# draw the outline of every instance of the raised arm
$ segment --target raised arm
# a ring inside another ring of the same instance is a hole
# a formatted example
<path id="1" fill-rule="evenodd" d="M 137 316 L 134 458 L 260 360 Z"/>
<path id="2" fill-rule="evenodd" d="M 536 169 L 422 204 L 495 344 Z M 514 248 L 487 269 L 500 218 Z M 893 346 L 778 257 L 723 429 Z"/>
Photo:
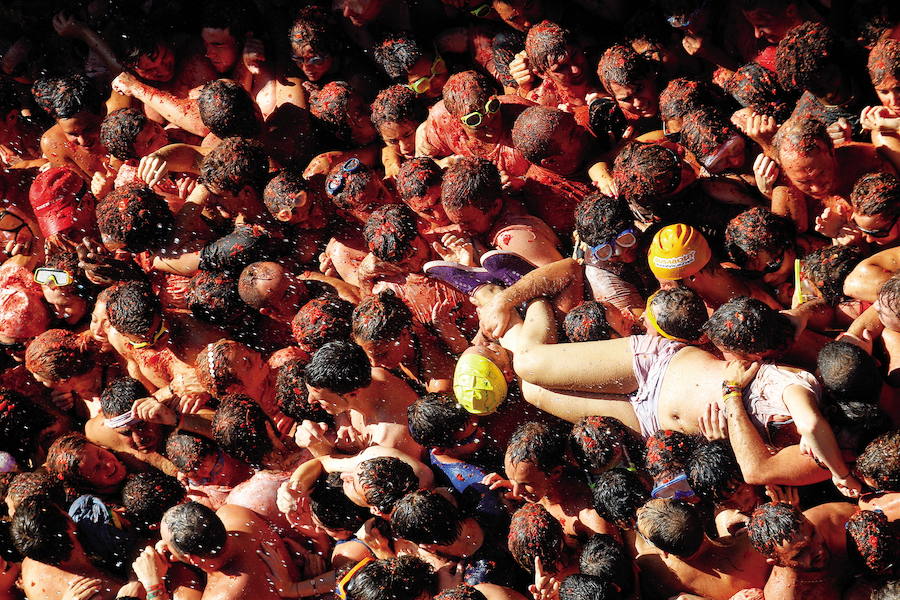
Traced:
<path id="1" fill-rule="evenodd" d="M 169 92 L 155 88 L 144 83 L 128 72 L 123 72 L 112 81 L 112 86 L 115 91 L 136 98 L 156 111 L 169 122 L 193 134 L 204 137 L 210 133 L 209 129 L 201 122 L 197 100 L 179 97 Z"/>
<path id="2" fill-rule="evenodd" d="M 878 293 L 882 285 L 900 269 L 900 248 L 890 248 L 867 258 L 858 264 L 846 279 L 844 283 L 844 293 L 853 298 L 873 303 L 877 300 Z"/>

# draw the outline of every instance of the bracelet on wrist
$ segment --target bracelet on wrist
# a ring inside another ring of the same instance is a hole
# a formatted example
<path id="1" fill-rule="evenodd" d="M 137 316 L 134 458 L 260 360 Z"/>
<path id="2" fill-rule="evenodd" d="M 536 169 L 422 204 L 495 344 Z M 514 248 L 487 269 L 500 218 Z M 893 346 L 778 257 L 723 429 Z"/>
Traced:
<path id="1" fill-rule="evenodd" d="M 163 583 L 158 583 L 153 585 L 146 589 L 147 594 L 146 596 L 147 600 L 163 600 L 168 598 L 168 593 Z"/>

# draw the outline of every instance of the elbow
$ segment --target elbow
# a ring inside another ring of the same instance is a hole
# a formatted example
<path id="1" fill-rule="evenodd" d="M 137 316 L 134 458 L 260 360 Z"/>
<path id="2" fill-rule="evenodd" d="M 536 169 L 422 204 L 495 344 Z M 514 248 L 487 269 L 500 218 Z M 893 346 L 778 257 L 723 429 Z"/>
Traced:
<path id="1" fill-rule="evenodd" d="M 769 479 L 763 470 L 757 466 L 747 469 L 742 467 L 741 469 L 745 482 L 750 485 L 757 486 L 766 485 L 770 483 Z"/>
<path id="2" fill-rule="evenodd" d="M 533 350 L 521 350 L 514 353 L 513 364 L 513 368 L 515 373 L 521 380 L 538 386 L 542 385 L 541 378 L 541 374 L 545 372 L 537 352 Z"/>

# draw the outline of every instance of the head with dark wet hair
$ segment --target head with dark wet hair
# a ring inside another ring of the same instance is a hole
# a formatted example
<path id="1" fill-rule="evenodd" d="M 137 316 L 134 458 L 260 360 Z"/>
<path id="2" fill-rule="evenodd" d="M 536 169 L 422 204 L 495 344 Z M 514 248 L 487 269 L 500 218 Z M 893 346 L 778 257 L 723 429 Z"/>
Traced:
<path id="1" fill-rule="evenodd" d="M 575 423 L 568 438 L 574 459 L 583 470 L 590 474 L 600 473 L 620 465 L 624 468 L 638 468 L 643 466 L 645 451 L 644 445 L 634 432 L 617 419 L 603 416 L 588 416 L 580 419 Z"/>
<path id="2" fill-rule="evenodd" d="M 787 119 L 792 111 L 792 104 L 789 97 L 779 83 L 776 74 L 756 62 L 750 62 L 741 66 L 726 83 L 725 89 L 742 107 L 751 108 L 755 113 L 773 117 L 779 124 Z"/>
<path id="3" fill-rule="evenodd" d="M 666 472 L 684 471 L 691 454 L 696 448 L 699 441 L 696 437 L 673 430 L 659 430 L 646 439 L 646 468 L 654 478 Z"/>
<path id="4" fill-rule="evenodd" d="M 685 116 L 680 136 L 680 143 L 693 154 L 702 165 L 711 173 L 715 174 L 730 169 L 739 169 L 746 162 L 746 142 L 739 130 L 731 123 L 729 119 L 714 109 L 704 108 L 689 113 Z"/>
<path id="5" fill-rule="evenodd" d="M 395 177 L 395 184 L 400 201 L 407 205 L 424 221 L 435 226 L 443 226 L 451 224 L 441 203 L 441 189 L 443 174 L 442 168 L 429 157 L 416 157 L 405 161 Z"/>
<path id="6" fill-rule="evenodd" d="M 299 9 L 289 32 L 289 41 L 293 61 L 301 70 L 308 80 L 316 82 L 322 79 L 331 69 L 337 57 L 341 52 L 341 39 L 328 13 L 321 6 L 307 6 Z"/>
<path id="7" fill-rule="evenodd" d="M 122 505 L 130 523 L 144 531 L 153 529 L 157 526 L 168 509 L 182 502 L 186 496 L 186 489 L 176 478 L 156 470 L 134 474 L 128 477 L 122 489 Z"/>
<path id="8" fill-rule="evenodd" d="M 530 28 L 526 34 L 525 49 L 529 63 L 534 66 L 538 74 L 544 74 L 554 65 L 572 60 L 574 53 L 579 52 L 575 43 L 573 34 L 567 29 L 548 20 L 544 20 Z"/>
<path id="9" fill-rule="evenodd" d="M 517 117 L 512 130 L 513 145 L 530 162 L 564 175 L 574 174 L 583 161 L 588 139 L 587 132 L 579 125 L 571 114 L 554 108 L 538 106 L 533 106 L 526 109 Z"/>
<path id="10" fill-rule="evenodd" d="M 406 80 L 407 74 L 423 56 L 425 52 L 419 43 L 412 37 L 403 33 L 390 35 L 381 40 L 373 49 L 373 53 L 376 64 L 385 72 L 390 79 L 397 82 Z"/>
<path id="11" fill-rule="evenodd" d="M 726 440 L 717 440 L 707 443 L 702 443 L 692 452 L 686 465 L 686 472 L 691 489 L 702 498 L 708 502 L 715 503 L 726 500 L 733 495 L 738 484 L 743 481 L 743 476 L 730 443 Z"/>
<path id="12" fill-rule="evenodd" d="M 51 329 L 41 334 L 29 343 L 25 355 L 25 367 L 33 375 L 49 383 L 59 383 L 74 377 L 82 376 L 94 367 L 95 356 L 84 338 L 70 331 L 63 329 Z"/>
<path id="13" fill-rule="evenodd" d="M 575 224 L 576 230 L 581 240 L 590 246 L 595 246 L 610 242 L 623 231 L 633 226 L 633 218 L 624 199 L 608 197 L 599 193 L 592 193 L 584 198 L 576 207 L 575 214 Z"/>
<path id="14" fill-rule="evenodd" d="M 419 480 L 411 466 L 398 458 L 392 457 L 378 457 L 362 461 L 357 468 L 359 482 L 365 501 L 384 515 L 391 514 L 397 502 L 407 494 L 419 488 Z"/>
<path id="15" fill-rule="evenodd" d="M 16 473 L 11 473 L 12 477 L 5 492 L 6 504 L 3 508 L 8 510 L 11 506 L 13 513 L 20 503 L 30 497 L 40 495 L 45 496 L 50 499 L 52 503 L 60 507 L 66 506 L 66 494 L 63 483 L 56 475 L 42 468 L 35 471 L 28 471 Z"/>
<path id="16" fill-rule="evenodd" d="M 880 436 L 868 444 L 855 463 L 856 472 L 861 478 L 865 479 L 867 484 L 879 490 L 894 491 L 900 491 L 900 430 L 894 430 Z"/>
<path id="17" fill-rule="evenodd" d="M 604 534 L 593 534 L 583 546 L 579 562 L 580 569 L 582 573 L 600 578 L 611 583 L 616 586 L 623 597 L 628 597 L 633 590 L 634 579 L 632 562 L 621 543 L 610 535 Z"/>
<path id="18" fill-rule="evenodd" d="M 104 388 L 100 395 L 100 408 L 105 418 L 110 419 L 123 414 L 131 410 L 136 400 L 147 397 L 149 392 L 140 381 L 131 377 L 126 376 L 115 379 Z"/>
<path id="19" fill-rule="evenodd" d="M 562 558 L 564 545 L 562 527 L 557 519 L 550 514 L 540 503 L 527 503 L 513 514 L 509 529 L 508 546 L 510 552 L 518 565 L 529 573 L 534 573 L 535 558 L 540 558 L 545 572 L 554 573 L 559 569 L 557 565 Z"/>
<path id="20" fill-rule="evenodd" d="M 474 586 L 466 584 L 461 584 L 453 588 L 444 589 L 433 598 L 436 600 L 487 600 L 485 595 Z"/>
<path id="21" fill-rule="evenodd" d="M 325 132 L 335 137 L 341 142 L 358 146 L 367 145 L 375 139 L 376 133 L 374 126 L 371 121 L 370 113 L 361 95 L 347 83 L 343 81 L 333 81 L 326 84 L 319 90 L 311 95 L 309 105 L 311 114 Z"/>
<path id="22" fill-rule="evenodd" d="M 368 357 L 363 349 L 352 341 L 346 340 L 335 340 L 325 344 L 314 353 L 306 369 L 307 383 L 312 387 L 325 389 L 338 395 L 347 394 L 368 386 L 371 382 L 371 367 Z"/>
<path id="23" fill-rule="evenodd" d="M 280 411 L 297 422 L 308 420 L 315 422 L 328 422 L 333 419 L 317 404 L 310 402 L 305 379 L 305 362 L 298 359 L 286 361 L 278 371 L 275 389 L 275 401 Z"/>
<path id="24" fill-rule="evenodd" d="M 699 341 L 703 334 L 703 327 L 707 320 L 708 316 L 704 300 L 694 291 L 684 286 L 660 290 L 654 294 L 649 301 L 648 308 L 659 328 L 670 336 L 691 342 Z"/>
<path id="25" fill-rule="evenodd" d="M 873 47 L 869 55 L 867 67 L 870 78 L 882 103 L 888 107 L 888 103 L 884 101 L 889 95 L 893 88 L 896 88 L 900 79 L 900 40 L 885 36 Z M 900 98 L 897 98 L 895 93 L 894 98 L 895 103 L 900 102 Z M 896 104 L 890 108 L 897 108 Z"/>
<path id="26" fill-rule="evenodd" d="M 681 157 L 673 150 L 660 144 L 650 144 L 634 141 L 626 145 L 615 158 L 612 175 L 620 195 L 627 200 L 633 211 L 637 208 L 639 213 L 648 213 L 653 214 L 665 206 L 664 197 L 677 190 L 681 182 Z"/>
<path id="27" fill-rule="evenodd" d="M 228 535 L 223 523 L 213 510 L 197 502 L 191 501 L 173 507 L 167 510 L 163 516 L 161 523 L 163 530 L 168 535 L 163 535 L 163 541 L 179 553 L 189 555 L 206 558 L 216 557 L 221 554 L 226 544 Z"/>
<path id="28" fill-rule="evenodd" d="M 200 258 L 199 269 L 207 271 L 225 271 L 235 277 L 241 274 L 242 270 L 248 265 L 273 259 L 276 255 L 275 245 L 270 233 L 266 228 L 259 225 L 237 224 L 231 232 L 206 244 L 200 252 Z"/>
<path id="29" fill-rule="evenodd" d="M 347 162 L 336 165 L 329 174 L 328 179 L 340 178 L 342 185 L 335 191 L 327 193 L 328 197 L 336 207 L 363 221 L 380 205 L 384 203 L 388 194 L 381 181 L 380 175 L 361 162 L 355 166 L 353 172 L 348 172 L 343 169 Z"/>
<path id="30" fill-rule="evenodd" d="M 59 565 L 70 558 L 74 547 L 71 536 L 74 525 L 66 513 L 46 496 L 37 495 L 26 499 L 18 506 L 12 521 L 11 532 L 15 549 L 23 556 L 37 562 L 53 566 Z"/>
<path id="31" fill-rule="evenodd" d="M 614 331 L 607 320 L 606 305 L 596 301 L 586 301 L 573 309 L 566 315 L 563 325 L 567 339 L 571 342 L 584 342 L 610 339 Z"/>
<path id="32" fill-rule="evenodd" d="M 56 120 L 65 120 L 77 118 L 79 114 L 86 113 L 94 116 L 97 124 L 104 111 L 103 97 L 93 81 L 83 74 L 76 74 L 61 78 L 49 78 L 36 81 L 32 89 L 33 96 L 38 105 L 45 110 Z"/>
<path id="33" fill-rule="evenodd" d="M 454 74 L 449 77 L 443 89 L 443 101 L 448 112 L 454 117 L 459 118 L 474 111 L 483 111 L 486 104 L 491 97 L 497 93 L 493 83 L 485 76 L 475 71 L 470 70 Z"/>
<path id="34" fill-rule="evenodd" d="M 616 600 L 621 596 L 612 583 L 599 577 L 581 573 L 574 573 L 565 578 L 560 585 L 559 594 L 560 600 Z"/>
<path id="35" fill-rule="evenodd" d="M 848 546 L 851 556 L 858 557 L 870 574 L 879 576 L 896 575 L 899 570 L 895 566 L 896 559 L 900 550 L 900 528 L 896 522 L 890 521 L 882 511 L 862 510 L 851 515 L 846 524 L 846 528 L 849 541 Z"/>
<path id="36" fill-rule="evenodd" d="M 684 501 L 658 498 L 649 501 L 638 511 L 637 524 L 640 534 L 662 551 L 683 558 L 691 557 L 700 549 L 705 537 L 702 519 L 696 507 Z"/>
<path id="37" fill-rule="evenodd" d="M 900 273 L 893 276 L 884 283 L 879 290 L 878 294 L 877 303 L 879 313 L 887 315 L 893 315 L 900 316 Z"/>
<path id="38" fill-rule="evenodd" d="M 775 558 L 776 547 L 790 541 L 801 533 L 801 528 L 805 519 L 803 515 L 798 508 L 785 502 L 770 502 L 761 505 L 754 510 L 747 525 L 750 542 L 757 551 L 768 558 Z"/>
<path id="39" fill-rule="evenodd" d="M 138 139 L 147 126 L 154 127 L 142 110 L 131 108 L 122 108 L 114 111 L 103 118 L 100 127 L 100 142 L 104 145 L 111 155 L 122 161 L 141 158 L 141 151 L 147 148 L 141 148 Z M 162 141 L 164 134 L 159 136 Z"/>
<path id="40" fill-rule="evenodd" d="M 362 300 L 353 311 L 352 322 L 352 338 L 359 343 L 368 343 L 372 342 L 384 344 L 396 341 L 412 324 L 412 314 L 408 307 L 394 294 L 390 290 L 375 295 L 369 296 Z"/>
<path id="41" fill-rule="evenodd" d="M 635 529 L 637 511 L 650 497 L 650 490 L 640 474 L 621 468 L 615 468 L 598 475 L 595 480 L 593 495 L 593 507 L 601 517 L 621 528 L 627 530 Z"/>
<path id="42" fill-rule="evenodd" d="M 316 481 L 309 495 L 310 501 L 310 509 L 316 521 L 333 532 L 348 533 L 348 537 L 339 539 L 352 539 L 353 534 L 372 516 L 368 510 L 355 504 L 349 500 L 343 492 L 341 479 L 339 473 L 333 473 Z"/>
<path id="43" fill-rule="evenodd" d="M 0 446 L 14 457 L 19 465 L 28 465 L 37 449 L 41 432 L 50 426 L 54 420 L 44 409 L 20 393 L 8 388 L 0 387 Z"/>
<path id="44" fill-rule="evenodd" d="M 174 217 L 164 199 L 142 183 L 131 183 L 117 188 L 96 204 L 97 223 L 103 243 L 108 247 L 112 246 L 125 249 L 133 253 L 159 249 L 167 243 L 174 228 Z"/>
<path id="45" fill-rule="evenodd" d="M 707 81 L 684 78 L 677 78 L 670 81 L 660 95 L 659 103 L 661 119 L 669 125 L 668 132 L 673 133 L 678 131 L 685 116 L 694 111 L 718 105 L 715 91 Z M 675 123 L 678 127 L 672 127 Z"/>
<path id="46" fill-rule="evenodd" d="M 882 380 L 877 364 L 871 355 L 857 345 L 844 341 L 832 341 L 821 348 L 817 360 L 817 371 L 827 397 L 837 400 L 851 400 L 875 403 L 880 393 Z"/>
<path id="47" fill-rule="evenodd" d="M 430 566 L 422 560 L 413 556 L 400 556 L 396 558 L 376 560 L 365 565 L 347 583 L 345 587 L 348 600 L 417 600 L 424 596 L 432 597 L 438 588 L 436 575 Z"/>
<path id="48" fill-rule="evenodd" d="M 774 138 L 773 143 L 780 157 L 785 153 L 789 152 L 802 155 L 823 151 L 832 152 L 834 148 L 827 131 L 827 126 L 820 120 L 801 114 L 797 114 L 788 119 L 779 129 Z"/>
<path id="49" fill-rule="evenodd" d="M 244 324 L 248 317 L 247 305 L 242 301 L 238 292 L 237 279 L 226 271 L 204 271 L 200 270 L 189 281 L 185 301 L 193 316 L 201 321 L 217 325 L 232 326 Z"/>
<path id="50" fill-rule="evenodd" d="M 620 45 L 613 45 L 604 52 L 599 61 L 597 69 L 597 74 L 603 86 L 609 94 L 615 94 L 611 85 L 616 85 L 626 87 L 631 87 L 649 80 L 655 80 L 657 73 L 657 66 L 653 61 L 636 52 L 630 46 Z"/>
<path id="51" fill-rule="evenodd" d="M 719 307 L 703 327 L 712 343 L 721 350 L 738 356 L 751 357 L 775 356 L 786 350 L 793 342 L 795 328 L 788 318 L 757 299 L 746 297 L 737 297 Z"/>
<path id="52" fill-rule="evenodd" d="M 846 279 L 863 258 L 863 251 L 858 246 L 844 246 L 838 245 L 823 247 L 805 256 L 801 263 L 801 278 L 813 284 L 829 305 L 835 306 L 848 298 L 844 293 L 844 284 Z"/>
<path id="53" fill-rule="evenodd" d="M 172 432 L 166 440 L 165 455 L 181 473 L 190 474 L 198 470 L 208 458 L 214 458 L 219 450 L 215 443 L 208 438 L 185 430 L 177 430 Z"/>
<path id="54" fill-rule="evenodd" d="M 488 230 L 494 216 L 499 212 L 501 204 L 501 182 L 498 168 L 491 162 L 482 158 L 461 158 L 445 170 L 441 187 L 441 201 L 449 219 L 467 228 L 474 227 L 472 233 L 482 233 Z M 477 223 L 460 223 L 465 219 L 464 210 L 475 209 L 482 218 L 477 219 Z"/>
<path id="55" fill-rule="evenodd" d="M 365 224 L 363 235 L 369 249 L 379 260 L 391 263 L 401 262 L 409 258 L 416 250 L 415 242 L 418 235 L 415 214 L 404 204 L 396 203 L 382 206 L 372 212 Z"/>
<path id="56" fill-rule="evenodd" d="M 779 43 L 776 54 L 776 70 L 780 84 L 786 90 L 808 91 L 819 97 L 826 97 L 838 89 L 843 76 L 841 71 L 847 67 L 840 40 L 830 27 L 820 22 L 807 21 L 791 29 Z"/>
<path id="57" fill-rule="evenodd" d="M 203 86 L 197 101 L 199 113 L 202 122 L 215 135 L 220 138 L 228 138 L 232 137 L 251 138 L 258 136 L 261 129 L 261 116 L 256 105 L 247 92 L 240 85 L 229 79 L 216 79 Z"/>
<path id="58" fill-rule="evenodd" d="M 308 217 L 313 206 L 313 200 L 308 181 L 297 171 L 285 169 L 279 173 L 267 183 L 263 193 L 263 201 L 269 213 L 274 217 L 282 221 L 303 222 Z M 282 218 L 283 211 L 290 213 L 287 218 Z"/>
<path id="59" fill-rule="evenodd" d="M 442 494 L 433 490 L 419 490 L 407 494 L 396 503 L 391 514 L 391 530 L 394 535 L 420 545 L 450 546 L 459 538 L 462 528 L 463 516 L 454 504 Z"/>
<path id="60" fill-rule="evenodd" d="M 509 70 L 509 65 L 515 58 L 516 54 L 524 50 L 524 37 L 519 31 L 511 30 L 502 30 L 495 34 L 492 40 L 491 47 L 491 51 L 492 61 L 495 72 L 495 76 L 504 87 L 517 88 L 518 84 L 512 76 Z"/>
<path id="61" fill-rule="evenodd" d="M 414 131 L 416 126 L 427 118 L 427 110 L 420 100 L 418 95 L 406 86 L 397 84 L 389 87 L 379 92 L 372 105 L 372 122 L 380 132 L 383 125 L 388 124 L 411 124 Z"/>
<path id="62" fill-rule="evenodd" d="M 107 312 L 110 324 L 120 333 L 140 338 L 152 339 L 156 331 L 156 326 L 162 314 L 162 307 L 158 298 L 153 292 L 150 286 L 146 282 L 130 281 L 115 287 L 110 293 L 107 302 Z"/>
<path id="63" fill-rule="evenodd" d="M 896 219 L 900 214 L 900 181 L 894 174 L 885 172 L 874 172 L 861 176 L 854 185 L 850 197 L 855 214 L 869 216 L 882 216 L 886 220 Z"/>
<path id="64" fill-rule="evenodd" d="M 314 352 L 330 341 L 347 339 L 351 333 L 353 304 L 333 294 L 325 294 L 309 301 L 302 306 L 294 317 L 291 323 L 292 335 L 300 347 L 310 352 Z"/>
<path id="65" fill-rule="evenodd" d="M 796 230 L 791 220 L 762 207 L 755 207 L 739 214 L 729 221 L 725 231 L 725 248 L 731 260 L 740 268 L 747 269 L 759 254 L 764 252 L 775 258 L 786 249 L 794 246 L 796 238 Z"/>
<path id="66" fill-rule="evenodd" d="M 558 429 L 541 422 L 532 421 L 524 423 L 515 429 L 511 437 L 506 450 L 507 461 L 513 465 L 524 462 L 529 463 L 547 475 L 562 466 L 565 460 L 566 444 L 566 436 Z"/>
<path id="67" fill-rule="evenodd" d="M 446 448 L 453 447 L 459 433 L 465 430 L 472 416 L 451 395 L 440 393 L 430 393 L 421 397 L 407 409 L 408 425 L 411 437 L 422 446 L 428 448 Z"/>
<path id="68" fill-rule="evenodd" d="M 272 425 L 262 408 L 249 397 L 241 394 L 229 394 L 222 398 L 212 421 L 212 433 L 217 444 L 230 454 L 252 465 L 262 465 L 265 456 L 272 451 L 273 445 L 268 430 Z"/>
<path id="69" fill-rule="evenodd" d="M 593 150 L 599 153 L 610 151 L 623 137 L 628 125 L 624 114 L 616 101 L 608 97 L 598 97 L 589 104 L 586 127 L 594 137 Z"/>
<path id="70" fill-rule="evenodd" d="M 219 195 L 223 193 L 236 195 L 249 187 L 260 197 L 268 177 L 268 157 L 262 144 L 254 140 L 236 137 L 231 137 L 222 140 L 203 160 L 200 166 L 200 175 L 198 182 L 211 188 L 211 191 Z"/>

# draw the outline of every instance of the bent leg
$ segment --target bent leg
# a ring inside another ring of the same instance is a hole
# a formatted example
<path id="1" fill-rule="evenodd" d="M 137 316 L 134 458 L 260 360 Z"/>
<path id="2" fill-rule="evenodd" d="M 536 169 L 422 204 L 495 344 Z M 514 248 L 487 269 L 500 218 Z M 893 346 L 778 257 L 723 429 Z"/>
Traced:
<path id="1" fill-rule="evenodd" d="M 560 418 L 573 423 L 586 416 L 603 416 L 616 418 L 640 436 L 640 425 L 627 396 L 623 395 L 580 392 L 561 392 L 547 389 L 523 381 L 520 386 L 524 399 L 530 404 L 542 410 Z"/>

